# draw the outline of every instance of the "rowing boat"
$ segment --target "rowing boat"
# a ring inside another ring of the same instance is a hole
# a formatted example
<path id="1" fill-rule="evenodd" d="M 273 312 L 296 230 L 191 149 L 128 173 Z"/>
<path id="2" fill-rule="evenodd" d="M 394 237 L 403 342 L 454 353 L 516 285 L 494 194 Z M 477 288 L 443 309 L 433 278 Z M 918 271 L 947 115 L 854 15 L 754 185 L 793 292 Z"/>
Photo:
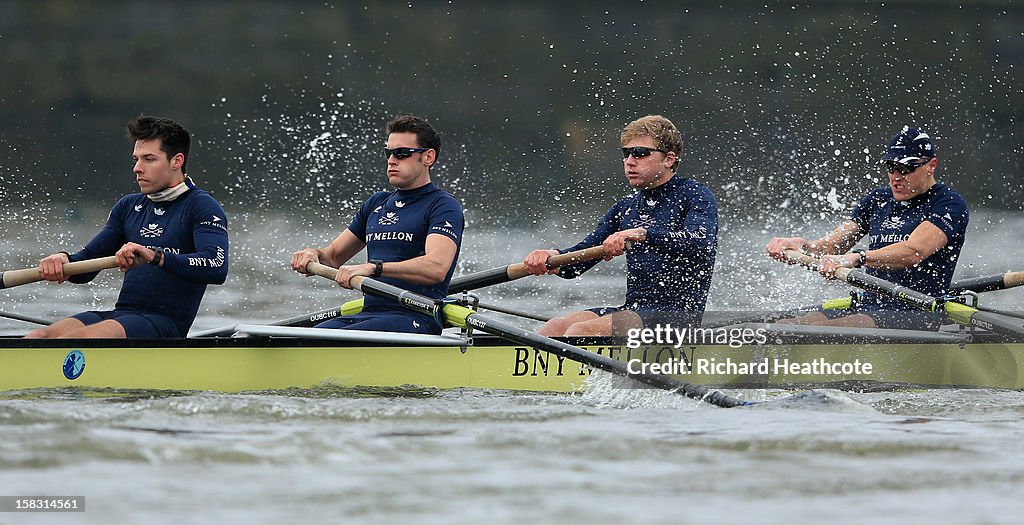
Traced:
<path id="1" fill-rule="evenodd" d="M 196 337 L 180 340 L 48 340 L 0 339 L 0 390 L 66 387 L 242 392 L 336 385 L 350 387 L 396 387 L 413 385 L 442 389 L 469 388 L 556 392 L 577 392 L 585 389 L 591 368 L 541 350 L 489 335 L 458 335 L 426 336 L 257 325 L 233 326 L 234 337 Z M 653 363 L 687 383 L 725 388 L 786 388 L 829 387 L 858 390 L 910 386 L 1024 389 L 1024 342 L 1007 342 L 993 334 L 953 331 L 929 332 L 759 324 L 745 324 L 745 329 L 766 331 L 766 342 L 733 347 L 727 344 L 675 345 L 633 345 L 628 340 L 605 338 L 570 339 L 570 343 L 629 364 L 631 369 L 649 372 Z"/>

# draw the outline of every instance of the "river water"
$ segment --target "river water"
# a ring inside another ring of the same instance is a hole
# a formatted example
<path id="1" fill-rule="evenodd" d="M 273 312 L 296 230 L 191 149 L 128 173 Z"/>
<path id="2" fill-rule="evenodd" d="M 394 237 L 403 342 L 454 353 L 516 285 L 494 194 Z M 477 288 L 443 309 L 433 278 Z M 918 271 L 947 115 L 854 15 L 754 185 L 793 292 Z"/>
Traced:
<path id="1" fill-rule="evenodd" d="M 595 373 L 584 395 L 556 395 L 412 388 L 380 392 L 331 388 L 236 395 L 188 392 L 99 392 L 59 390 L 0 392 L 0 496 L 86 496 L 84 514 L 0 513 L 0 523 L 296 523 L 326 521 L 353 523 L 729 523 L 1018 523 L 1024 507 L 1018 491 L 1024 482 L 1024 393 L 1015 391 L 955 390 L 861 393 L 748 391 L 767 402 L 750 408 L 720 409 L 658 391 L 619 388 L 618 379 Z M 204 329 L 242 321 L 271 321 L 334 305 L 355 296 L 319 278 L 304 279 L 286 268 L 289 253 L 300 246 L 326 242 L 336 231 L 324 225 L 309 226 L 279 216 L 264 220 L 234 220 L 232 274 L 227 285 L 210 289 L 194 328 Z M 725 225 L 711 303 L 714 309 L 748 309 L 806 304 L 846 294 L 846 287 L 768 260 L 760 250 L 775 232 L 766 227 Z M 527 279 L 482 291 L 485 301 L 548 314 L 594 304 L 615 304 L 622 294 L 622 264 L 614 261 L 572 283 L 550 277 Z M 88 286 L 36 284 L 2 292 L 1 309 L 51 319 L 114 302 L 117 274 L 110 270 Z M 1022 220 L 1014 214 L 976 213 L 958 278 L 1009 271 L 1021 258 Z M 466 241 L 460 274 L 513 262 L 535 246 L 566 245 L 585 232 L 554 229 L 545 234 L 509 233 L 480 226 Z M 70 226 L 65 237 L 47 237 L 26 224 L 11 233 L 9 268 L 23 267 L 54 248 L 85 243 L 96 222 L 90 217 Z M 986 293 L 986 305 L 1019 308 L 1020 290 Z M 30 325 L 4 320 L 5 334 L 23 333 Z"/>

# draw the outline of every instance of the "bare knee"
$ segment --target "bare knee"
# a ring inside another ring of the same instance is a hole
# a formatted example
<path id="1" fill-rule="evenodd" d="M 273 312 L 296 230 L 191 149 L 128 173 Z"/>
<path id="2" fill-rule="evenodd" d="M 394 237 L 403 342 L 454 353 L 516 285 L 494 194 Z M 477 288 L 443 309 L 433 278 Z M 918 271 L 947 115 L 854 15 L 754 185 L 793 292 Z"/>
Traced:
<path id="1" fill-rule="evenodd" d="M 603 318 L 598 320 L 578 322 L 572 324 L 565 329 L 564 334 L 567 337 L 578 336 L 576 337 L 593 336 L 606 336 L 611 335 L 610 321 Z"/>
<path id="2" fill-rule="evenodd" d="M 828 317 L 820 312 L 812 312 L 800 317 L 780 319 L 775 321 L 778 324 L 810 325 L 822 325 L 828 322 Z"/>
<path id="3" fill-rule="evenodd" d="M 22 337 L 29 339 L 48 339 L 54 337 L 47 328 L 40 328 L 28 332 Z"/>
<path id="4" fill-rule="evenodd" d="M 24 337 L 34 339 L 47 339 L 64 337 L 86 326 L 82 322 L 75 318 L 65 318 L 45 327 L 33 330 L 27 333 Z"/>
<path id="5" fill-rule="evenodd" d="M 574 323 L 566 328 L 564 335 L 568 337 L 579 336 L 584 336 L 591 335 L 585 323 Z"/>
<path id="6" fill-rule="evenodd" d="M 561 318 L 556 318 L 548 321 L 539 329 L 537 331 L 538 334 L 546 337 L 556 337 L 564 335 L 566 330 L 569 326 L 568 322 Z"/>

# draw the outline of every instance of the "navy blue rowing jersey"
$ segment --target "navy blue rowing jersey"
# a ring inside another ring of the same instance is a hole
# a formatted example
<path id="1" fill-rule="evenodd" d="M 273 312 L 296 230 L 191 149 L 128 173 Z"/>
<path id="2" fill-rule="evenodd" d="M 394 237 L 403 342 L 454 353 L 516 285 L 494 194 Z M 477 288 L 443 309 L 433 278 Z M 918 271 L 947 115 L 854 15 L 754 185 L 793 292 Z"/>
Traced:
<path id="1" fill-rule="evenodd" d="M 151 249 L 165 252 L 163 266 L 145 265 L 133 268 L 125 274 L 115 309 L 158 313 L 170 317 L 178 327 L 182 338 L 186 335 L 195 318 L 207 284 L 224 284 L 228 270 L 228 244 L 227 217 L 221 205 L 206 191 L 192 188 L 171 202 L 154 202 L 141 193 L 126 195 L 113 206 L 105 226 L 83 249 L 69 257 L 71 262 L 112 255 L 127 242 L 134 242 Z M 69 281 L 76 283 L 90 282 L 98 273 L 98 272 L 69 277 Z"/>
<path id="2" fill-rule="evenodd" d="M 660 186 L 638 191 L 616 203 L 604 216 L 595 230 L 576 246 L 559 251 L 563 253 L 600 245 L 611 233 L 640 226 L 647 230 L 646 241 L 633 244 L 627 252 L 627 286 L 625 303 L 622 308 L 635 311 L 704 312 L 717 252 L 718 218 L 717 204 L 713 194 L 707 187 L 691 178 L 675 176 Z M 588 261 L 562 267 L 559 274 L 562 278 L 575 278 L 600 261 Z"/>
<path id="3" fill-rule="evenodd" d="M 866 268 L 867 273 L 931 296 L 942 296 L 947 293 L 965 238 L 965 234 L 969 219 L 967 203 L 959 193 L 940 184 L 936 184 L 924 193 L 907 201 L 895 201 L 890 187 L 877 188 L 863 197 L 851 214 L 851 218 L 868 237 L 868 250 L 875 250 L 909 239 L 912 232 L 923 222 L 928 221 L 940 229 L 947 237 L 946 245 L 922 262 L 908 269 L 898 270 L 885 270 Z M 902 301 L 866 291 L 862 296 L 861 306 L 866 310 L 911 310 L 915 308 Z"/>
<path id="4" fill-rule="evenodd" d="M 348 227 L 352 233 L 366 244 L 367 260 L 376 259 L 386 262 L 404 261 L 425 255 L 426 237 L 431 234 L 438 234 L 450 238 L 457 246 L 456 255 L 443 281 L 433 285 L 416 284 L 390 277 L 379 277 L 378 280 L 436 299 L 445 297 L 457 263 L 464 226 L 464 214 L 461 206 L 455 198 L 432 183 L 414 189 L 375 193 L 365 201 Z M 390 300 L 367 295 L 364 300 L 364 311 L 393 311 L 421 317 L 433 325 L 435 321 L 430 317 L 412 312 Z"/>

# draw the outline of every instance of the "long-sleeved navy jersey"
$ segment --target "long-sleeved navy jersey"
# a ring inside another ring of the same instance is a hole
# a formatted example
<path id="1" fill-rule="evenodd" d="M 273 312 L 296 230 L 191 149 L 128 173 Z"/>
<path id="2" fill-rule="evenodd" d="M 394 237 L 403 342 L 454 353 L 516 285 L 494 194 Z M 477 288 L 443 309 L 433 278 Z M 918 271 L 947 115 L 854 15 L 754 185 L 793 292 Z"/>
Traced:
<path id="1" fill-rule="evenodd" d="M 112 255 L 127 242 L 135 242 L 148 248 L 164 252 L 163 266 L 145 265 L 133 268 L 126 273 L 115 308 L 158 313 L 172 318 L 184 337 L 193 322 L 208 284 L 224 284 L 228 271 L 228 242 L 227 217 L 221 205 L 207 192 L 197 188 L 192 188 L 171 202 L 154 202 L 141 193 L 126 195 L 114 205 L 103 229 L 82 249 L 68 257 L 72 262 Z M 90 282 L 97 272 L 70 277 L 69 281 L 76 283 Z"/>
<path id="2" fill-rule="evenodd" d="M 625 302 L 621 308 L 635 311 L 704 312 L 717 252 L 718 216 L 716 199 L 708 188 L 692 179 L 675 176 L 660 186 L 638 191 L 616 203 L 604 216 L 595 230 L 577 245 L 559 251 L 563 253 L 600 245 L 611 233 L 640 226 L 647 230 L 646 241 L 633 244 L 627 252 L 627 288 Z M 593 267 L 598 261 L 589 261 L 562 267 L 559 274 L 562 278 L 574 278 Z"/>

